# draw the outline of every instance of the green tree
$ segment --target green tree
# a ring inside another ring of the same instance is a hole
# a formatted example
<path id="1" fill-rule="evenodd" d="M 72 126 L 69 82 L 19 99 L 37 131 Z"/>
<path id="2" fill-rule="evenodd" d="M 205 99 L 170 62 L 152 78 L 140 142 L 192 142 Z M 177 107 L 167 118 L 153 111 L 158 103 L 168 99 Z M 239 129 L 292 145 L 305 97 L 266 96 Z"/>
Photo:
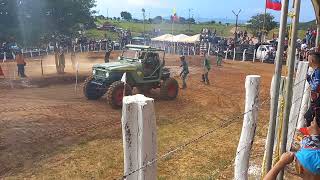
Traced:
<path id="1" fill-rule="evenodd" d="M 122 11 L 120 14 L 122 19 L 123 17 L 123 19 L 128 21 L 132 20 L 132 16 L 131 13 L 130 13 L 126 11 Z"/>
<path id="2" fill-rule="evenodd" d="M 152 22 L 153 20 L 153 23 L 159 24 L 160 22 L 161 24 L 163 19 L 162 16 L 155 16 L 157 17 L 153 18 Z"/>
<path id="3" fill-rule="evenodd" d="M 0 36 L 5 40 L 14 38 L 19 43 L 26 45 L 36 45 L 40 41 L 49 41 L 50 38 L 59 36 L 71 36 L 73 35 L 82 28 L 88 28 L 94 26 L 94 18 L 91 16 L 96 13 L 92 9 L 95 5 L 95 0 L 54 0 L 56 1 L 48 0 L 0 0 L 0 27 L 1 31 Z"/>
<path id="4" fill-rule="evenodd" d="M 264 18 L 265 20 L 265 32 L 267 33 L 271 31 L 273 29 L 277 27 L 277 23 L 274 20 L 274 16 L 268 13 L 267 12 L 266 16 L 263 14 L 258 14 L 254 16 L 252 16 L 250 20 L 248 22 L 247 28 L 251 31 L 253 35 L 257 36 L 258 34 L 258 32 L 262 31 L 264 27 Z"/>

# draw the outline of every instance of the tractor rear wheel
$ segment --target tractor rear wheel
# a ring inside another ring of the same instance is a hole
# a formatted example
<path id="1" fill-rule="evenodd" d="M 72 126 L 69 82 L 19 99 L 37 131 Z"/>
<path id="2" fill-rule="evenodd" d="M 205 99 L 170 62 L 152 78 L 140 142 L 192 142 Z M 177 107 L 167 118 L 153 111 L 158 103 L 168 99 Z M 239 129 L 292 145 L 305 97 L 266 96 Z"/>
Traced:
<path id="1" fill-rule="evenodd" d="M 108 104 L 110 104 L 114 109 L 118 109 L 122 107 L 122 103 L 124 90 L 124 83 L 120 81 L 115 81 L 117 82 L 112 83 L 109 88 L 107 92 L 107 100 Z M 132 89 L 130 85 L 126 84 L 125 87 L 125 95 L 127 96 L 132 95 Z"/>
<path id="2" fill-rule="evenodd" d="M 105 93 L 105 89 L 104 89 L 101 87 L 97 85 L 92 83 L 93 79 L 94 80 L 93 76 L 89 76 L 85 81 L 83 87 L 83 92 L 87 99 L 90 100 L 96 100 L 102 97 Z"/>
<path id="3" fill-rule="evenodd" d="M 164 80 L 161 85 L 160 90 L 160 96 L 162 99 L 169 100 L 173 100 L 177 97 L 179 89 L 179 87 L 178 83 L 175 79 L 171 78 Z"/>

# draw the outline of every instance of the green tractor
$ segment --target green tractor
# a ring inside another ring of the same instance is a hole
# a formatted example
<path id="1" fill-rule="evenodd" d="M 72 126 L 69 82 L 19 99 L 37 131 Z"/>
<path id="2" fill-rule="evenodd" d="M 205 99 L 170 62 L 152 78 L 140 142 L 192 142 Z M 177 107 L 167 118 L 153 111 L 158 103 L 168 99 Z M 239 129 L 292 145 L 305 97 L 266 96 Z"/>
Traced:
<path id="1" fill-rule="evenodd" d="M 170 72 L 168 68 L 165 68 L 165 52 L 160 49 L 153 48 L 149 46 L 127 45 L 124 49 L 120 57 L 118 62 L 114 62 L 94 65 L 92 69 L 93 74 L 85 80 L 83 89 L 84 95 L 90 100 L 96 100 L 100 98 L 105 94 L 107 94 L 107 102 L 114 108 L 122 108 L 122 103 L 123 95 L 132 95 L 132 89 L 135 87 L 143 94 L 148 92 L 152 89 L 160 88 L 160 95 L 162 99 L 171 100 L 177 98 L 179 86 L 177 81 L 170 77 Z M 126 83 L 120 81 L 126 72 Z"/>

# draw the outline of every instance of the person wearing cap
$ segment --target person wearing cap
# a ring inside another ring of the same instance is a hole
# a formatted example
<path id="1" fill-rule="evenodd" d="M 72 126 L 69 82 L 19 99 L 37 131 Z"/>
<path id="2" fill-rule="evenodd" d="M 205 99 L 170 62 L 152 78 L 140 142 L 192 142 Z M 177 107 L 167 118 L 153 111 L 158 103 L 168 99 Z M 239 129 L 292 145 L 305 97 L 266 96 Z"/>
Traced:
<path id="1" fill-rule="evenodd" d="M 206 85 L 210 85 L 209 79 L 208 75 L 210 70 L 211 70 L 211 65 L 209 60 L 206 54 L 202 55 L 204 56 L 203 64 L 203 68 L 204 72 L 202 75 L 202 82 L 206 84 Z"/>
<path id="2" fill-rule="evenodd" d="M 313 119 L 314 118 L 315 110 L 320 108 L 320 53 L 316 52 L 312 52 L 314 53 L 310 53 L 308 57 L 309 65 L 310 67 L 314 69 L 314 71 L 311 76 L 307 74 L 307 80 L 310 85 L 311 91 L 311 105 L 304 117 L 305 117 L 307 123 L 306 126 L 308 127 Z"/>
<path id="3" fill-rule="evenodd" d="M 317 117 L 314 118 L 309 127 L 300 129 L 301 133 L 303 133 L 304 137 L 300 144 L 300 149 L 296 153 L 290 152 L 285 153 L 281 156 L 280 161 L 276 163 L 276 164 L 268 173 L 263 180 L 275 180 L 279 172 L 285 168 L 285 166 L 291 163 L 296 159 L 296 170 L 299 175 L 305 180 L 320 180 L 320 118 L 318 114 Z"/>
<path id="4" fill-rule="evenodd" d="M 185 59 L 185 56 L 181 55 L 183 56 L 180 56 L 181 63 L 180 67 L 182 67 L 182 68 L 180 75 L 181 79 L 182 77 L 183 84 L 182 89 L 185 89 L 187 87 L 186 80 L 188 73 L 189 75 L 189 70 L 188 65 Z"/>

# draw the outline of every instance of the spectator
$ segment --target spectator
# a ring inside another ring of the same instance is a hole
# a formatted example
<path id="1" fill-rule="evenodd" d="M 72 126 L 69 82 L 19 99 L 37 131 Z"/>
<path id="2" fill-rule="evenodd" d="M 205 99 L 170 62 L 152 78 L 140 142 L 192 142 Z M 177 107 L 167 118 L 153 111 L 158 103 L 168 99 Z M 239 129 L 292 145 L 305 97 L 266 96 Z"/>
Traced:
<path id="1" fill-rule="evenodd" d="M 203 69 L 204 71 L 202 75 L 202 82 L 206 84 L 206 85 L 210 85 L 209 79 L 208 75 L 210 70 L 211 70 L 211 65 L 209 60 L 205 52 L 204 56 L 203 65 Z"/>
<path id="2" fill-rule="evenodd" d="M 185 56 L 180 56 L 181 63 L 180 67 L 182 67 L 182 70 L 180 74 L 180 77 L 182 77 L 183 85 L 182 89 L 188 88 L 187 87 L 186 80 L 188 73 L 189 75 L 189 70 L 188 65 L 185 59 Z"/>
<path id="3" fill-rule="evenodd" d="M 23 77 L 21 78 L 27 77 L 25 74 L 25 69 L 26 63 L 23 56 L 21 52 L 19 51 L 16 56 L 16 61 L 18 69 L 18 76 Z"/>

